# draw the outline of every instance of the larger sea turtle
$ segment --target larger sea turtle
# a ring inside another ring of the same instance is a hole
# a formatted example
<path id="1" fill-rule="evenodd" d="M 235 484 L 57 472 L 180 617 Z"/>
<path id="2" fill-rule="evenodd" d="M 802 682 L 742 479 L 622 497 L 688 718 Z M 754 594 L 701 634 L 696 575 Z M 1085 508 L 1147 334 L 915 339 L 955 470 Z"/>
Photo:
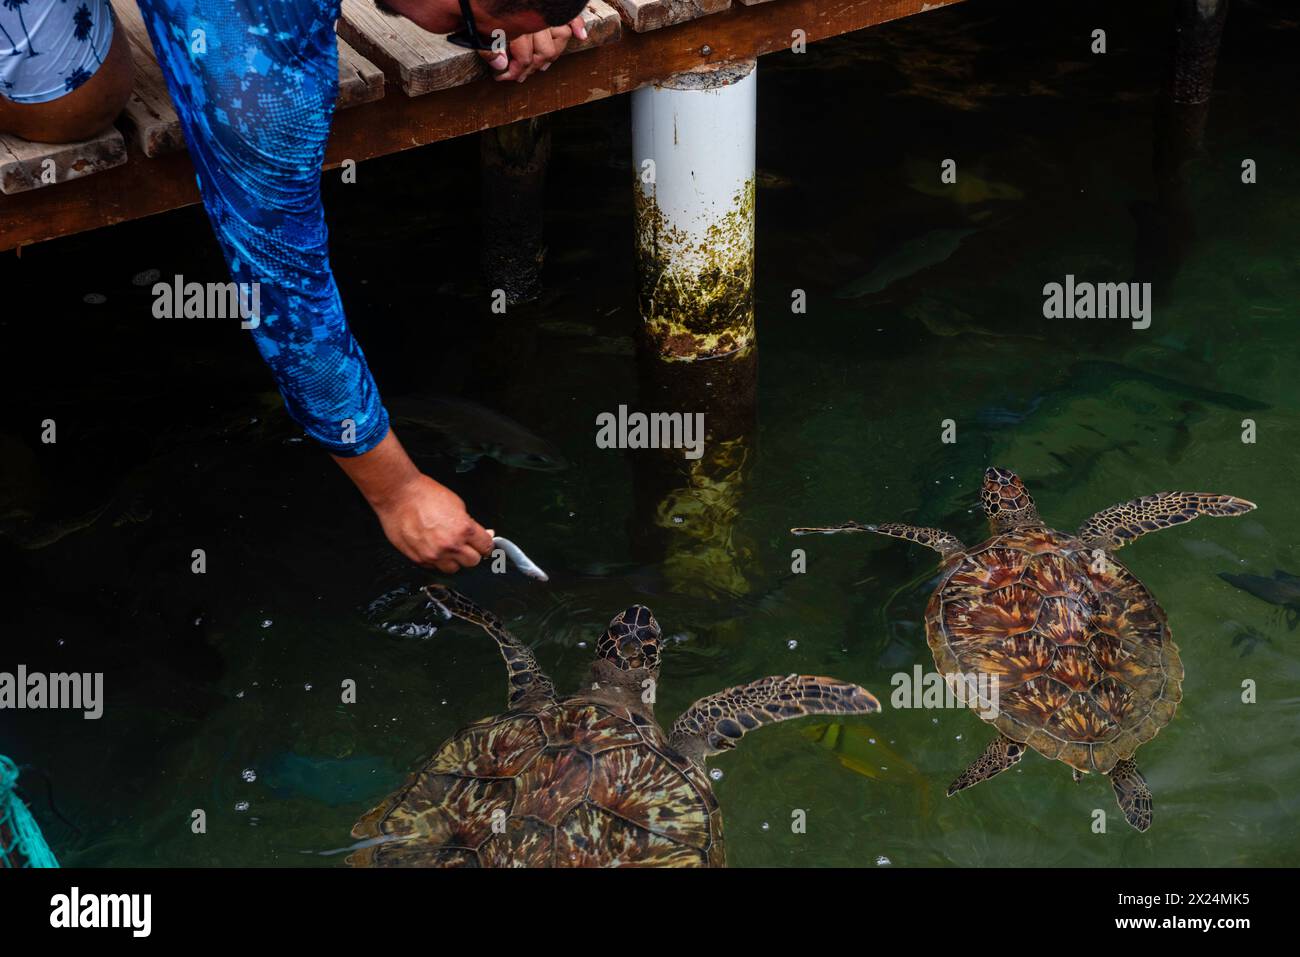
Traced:
<path id="1" fill-rule="evenodd" d="M 661 629 L 648 608 L 636 604 L 615 617 L 599 640 L 587 687 L 576 696 L 560 697 L 531 652 L 494 617 L 463 596 L 442 586 L 431 586 L 424 591 L 445 614 L 478 624 L 497 642 L 509 672 L 509 711 L 473 724 L 454 735 L 398 791 L 360 819 L 351 833 L 362 842 L 347 861 L 355 866 L 721 866 L 724 862 L 721 816 L 704 767 L 706 757 L 733 748 L 745 733 L 762 725 L 813 714 L 863 714 L 879 710 L 878 701 L 862 687 L 824 677 L 794 675 L 764 678 L 702 698 L 683 713 L 665 735 L 653 717 L 654 689 L 659 677 Z"/>
<path id="2" fill-rule="evenodd" d="M 1165 491 L 1109 507 L 1090 517 L 1074 535 L 1047 528 L 1020 478 L 1010 471 L 989 467 L 983 478 L 982 501 L 993 537 L 970 549 L 947 531 L 903 525 L 846 523 L 835 527 L 791 529 L 796 534 L 867 531 L 908 540 L 937 550 L 942 557 L 940 580 L 925 613 L 927 640 L 937 666 L 951 684 L 980 688 L 967 682 L 978 675 L 996 678 L 997 695 L 973 697 L 982 717 L 1001 732 L 948 789 L 950 796 L 1016 765 L 1028 747 L 1073 767 L 1075 778 L 1092 771 L 1108 775 L 1126 820 L 1142 832 L 1152 821 L 1151 791 L 1132 758 L 1135 750 L 1171 721 L 1181 697 L 1183 667 L 1163 610 L 1144 585 L 1111 554 L 1134 538 L 1202 516 L 1235 516 L 1256 508 L 1253 503 L 1229 495 Z"/>

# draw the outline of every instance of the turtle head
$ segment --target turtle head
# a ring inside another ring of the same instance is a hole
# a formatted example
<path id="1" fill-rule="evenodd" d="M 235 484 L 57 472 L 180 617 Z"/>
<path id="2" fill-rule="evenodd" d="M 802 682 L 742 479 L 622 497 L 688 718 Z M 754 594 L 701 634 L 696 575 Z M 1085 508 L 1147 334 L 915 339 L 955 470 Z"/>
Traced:
<path id="1" fill-rule="evenodd" d="M 983 509 L 995 534 L 1017 527 L 1039 525 L 1041 521 L 1033 498 L 1029 493 L 1020 477 L 1008 470 L 990 466 L 985 472 L 981 494 Z"/>
<path id="2" fill-rule="evenodd" d="M 628 608 L 614 617 L 597 644 L 597 660 L 593 668 L 598 678 L 637 685 L 645 678 L 657 679 L 660 663 L 661 629 L 650 608 L 638 604 Z"/>

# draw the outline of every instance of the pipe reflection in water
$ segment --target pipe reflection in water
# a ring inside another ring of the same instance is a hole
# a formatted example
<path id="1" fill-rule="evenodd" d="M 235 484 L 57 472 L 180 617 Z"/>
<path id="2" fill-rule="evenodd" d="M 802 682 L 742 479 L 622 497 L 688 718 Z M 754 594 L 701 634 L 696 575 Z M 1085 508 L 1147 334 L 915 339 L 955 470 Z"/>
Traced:
<path id="1" fill-rule="evenodd" d="M 681 449 L 642 449 L 628 453 L 635 457 L 634 480 L 635 509 L 628 531 L 638 560 L 662 565 L 667 591 L 704 597 L 747 594 L 752 586 L 744 570 L 752 566 L 756 547 L 735 528 L 754 459 L 754 437 L 756 418 L 757 349 L 753 346 L 741 353 L 714 360 L 690 362 L 664 362 L 650 349 L 643 350 L 640 361 L 640 408 L 647 412 L 703 413 L 705 436 L 701 457 L 688 460 Z"/>
<path id="2" fill-rule="evenodd" d="M 483 131 L 479 136 L 482 171 L 482 268 L 484 279 L 490 288 L 504 290 L 507 304 L 512 305 L 535 300 L 541 291 L 541 273 L 545 251 L 543 231 L 544 189 L 551 148 L 550 118 L 543 115 Z"/>
<path id="3" fill-rule="evenodd" d="M 1138 221 L 1138 241 L 1135 267 L 1140 278 L 1152 281 L 1159 289 L 1175 279 L 1195 240 L 1195 219 L 1189 194 L 1193 162 L 1202 151 L 1218 52 L 1227 11 L 1227 0 L 1176 0 L 1172 72 L 1157 114 L 1154 136 L 1153 170 L 1157 188 L 1156 204 L 1136 204 L 1133 211 Z"/>

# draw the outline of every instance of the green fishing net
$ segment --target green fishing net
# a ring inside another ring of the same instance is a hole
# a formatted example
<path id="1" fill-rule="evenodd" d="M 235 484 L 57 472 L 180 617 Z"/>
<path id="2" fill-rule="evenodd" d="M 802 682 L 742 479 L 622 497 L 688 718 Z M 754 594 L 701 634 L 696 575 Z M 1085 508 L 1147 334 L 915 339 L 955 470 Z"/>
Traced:
<path id="1" fill-rule="evenodd" d="M 15 792 L 19 768 L 7 757 L 0 755 L 0 866 L 13 868 L 22 867 L 59 867 L 58 863 L 46 842 L 37 824 L 27 807 Z"/>

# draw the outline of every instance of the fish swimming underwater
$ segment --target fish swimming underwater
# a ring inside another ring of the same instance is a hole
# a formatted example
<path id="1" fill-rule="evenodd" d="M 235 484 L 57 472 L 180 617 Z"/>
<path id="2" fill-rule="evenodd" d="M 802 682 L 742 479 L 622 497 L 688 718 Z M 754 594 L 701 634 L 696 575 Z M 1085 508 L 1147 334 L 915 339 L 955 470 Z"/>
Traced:
<path id="1" fill-rule="evenodd" d="M 938 177 L 939 166 L 932 162 L 911 161 L 907 164 L 908 184 L 911 189 L 926 195 L 950 200 L 960 205 L 974 205 L 994 200 L 1017 201 L 1025 198 L 1022 191 L 1008 184 L 987 180 L 971 172 L 957 171 L 956 182 L 949 184 L 941 182 Z"/>
<path id="2" fill-rule="evenodd" d="M 1219 577 L 1230 584 L 1260 599 L 1283 608 L 1286 612 L 1286 620 L 1289 629 L 1294 630 L 1300 621 L 1300 578 L 1281 570 L 1276 570 L 1272 579 L 1256 575 L 1243 574 L 1219 573 Z"/>
<path id="3" fill-rule="evenodd" d="M 1022 424 L 1034 414 L 1043 402 L 1043 396 L 1039 395 L 1033 398 L 1021 409 L 997 406 L 989 406 L 978 410 L 974 418 L 978 424 L 987 428 L 992 428 L 1016 426 Z"/>
<path id="4" fill-rule="evenodd" d="M 1102 360 L 1085 359 L 1072 364 L 1069 371 L 1069 380 L 1077 382 L 1088 382 L 1095 388 L 1116 382 L 1127 381 L 1141 382 L 1175 395 L 1179 395 L 1240 411 L 1257 411 L 1271 408 L 1268 404 L 1245 396 L 1215 390 L 1152 373 L 1119 363 Z"/>
<path id="5" fill-rule="evenodd" d="M 854 299 L 879 293 L 894 283 L 945 261 L 952 256 L 963 240 L 978 231 L 980 227 L 967 227 L 955 229 L 938 229 L 910 239 L 880 260 L 869 273 L 841 287 L 834 295 L 840 299 Z"/>
<path id="6" fill-rule="evenodd" d="M 916 793 L 920 817 L 927 820 L 930 814 L 929 788 L 919 770 L 881 739 L 878 732 L 842 722 L 818 723 L 802 730 L 804 736 L 832 752 L 843 767 L 876 781 L 882 781 L 904 785 Z"/>
<path id="7" fill-rule="evenodd" d="M 456 472 L 469 472 L 482 457 L 491 458 L 509 467 L 543 471 L 555 471 L 567 468 L 569 464 L 553 445 L 513 419 L 470 400 L 446 397 L 412 399 L 408 398 L 389 400 L 388 407 L 397 423 L 428 429 L 446 437 L 457 461 Z"/>

